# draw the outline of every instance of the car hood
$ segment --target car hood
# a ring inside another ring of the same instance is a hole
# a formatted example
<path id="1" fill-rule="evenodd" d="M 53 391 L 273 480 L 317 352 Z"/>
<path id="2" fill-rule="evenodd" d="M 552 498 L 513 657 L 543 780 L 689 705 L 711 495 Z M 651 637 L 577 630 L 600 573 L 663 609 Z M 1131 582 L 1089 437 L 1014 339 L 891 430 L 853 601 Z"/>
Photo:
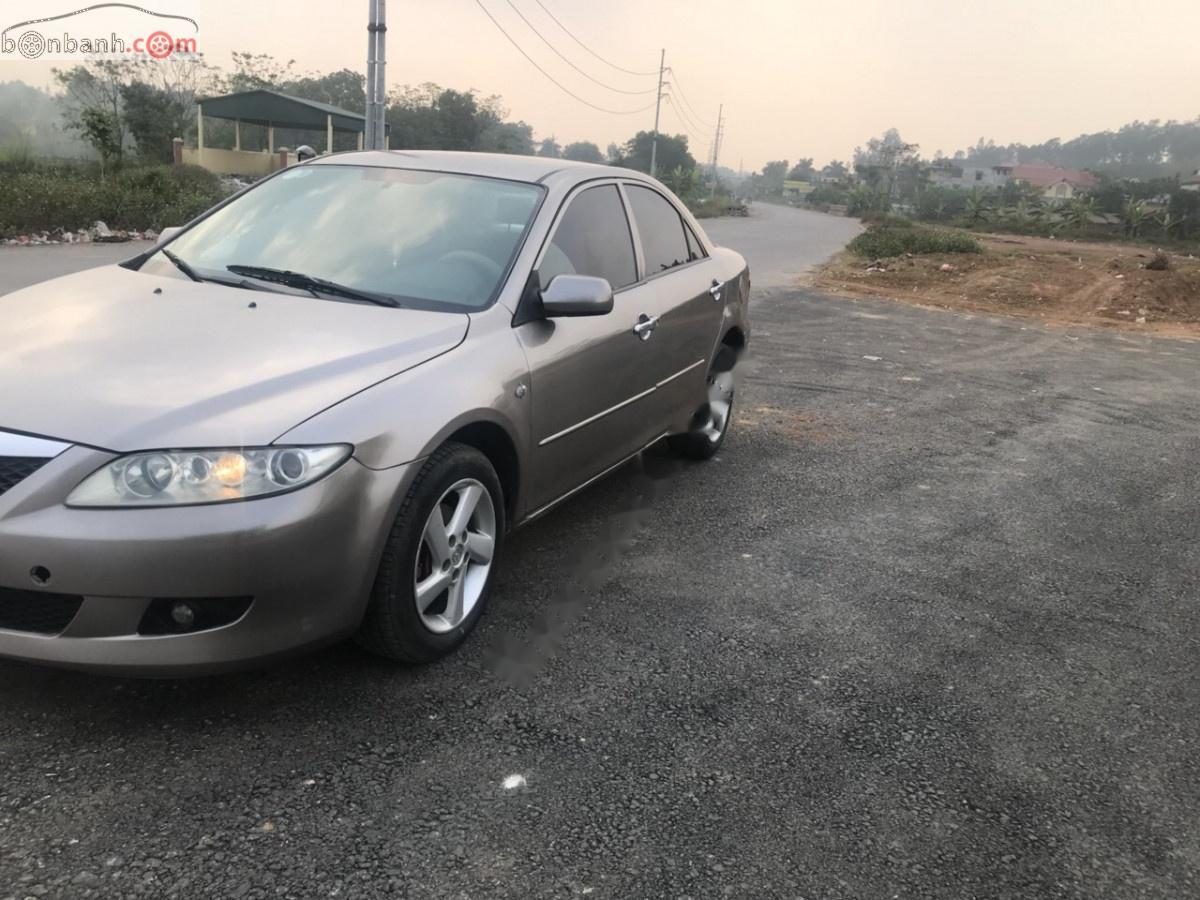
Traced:
<path id="1" fill-rule="evenodd" d="M 355 393 L 456 347 L 464 338 L 470 322 L 467 315 L 378 307 L 160 277 L 111 266 L 63 277 L 0 297 L 0 430 L 15 430 L 116 451 L 268 444 L 300 422 Z"/>

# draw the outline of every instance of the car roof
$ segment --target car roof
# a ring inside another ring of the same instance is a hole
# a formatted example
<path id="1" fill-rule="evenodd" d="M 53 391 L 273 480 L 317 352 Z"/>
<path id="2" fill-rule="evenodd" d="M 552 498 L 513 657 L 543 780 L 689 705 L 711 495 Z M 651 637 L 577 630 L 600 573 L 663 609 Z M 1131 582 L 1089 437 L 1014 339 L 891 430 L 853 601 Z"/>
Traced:
<path id="1" fill-rule="evenodd" d="M 383 151 L 359 151 L 339 153 L 314 159 L 309 164 L 350 164 L 432 171 L 481 176 L 533 183 L 542 182 L 557 174 L 580 181 L 601 177 L 620 177 L 645 180 L 645 176 L 634 170 L 596 164 L 543 157 L 470 152 L 407 150 L 387 150 Z"/>

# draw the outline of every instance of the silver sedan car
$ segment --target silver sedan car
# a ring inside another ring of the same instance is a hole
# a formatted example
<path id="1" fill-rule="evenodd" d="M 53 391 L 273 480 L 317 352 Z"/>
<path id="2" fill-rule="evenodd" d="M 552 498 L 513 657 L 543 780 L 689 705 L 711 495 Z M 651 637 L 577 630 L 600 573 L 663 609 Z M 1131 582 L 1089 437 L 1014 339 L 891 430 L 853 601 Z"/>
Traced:
<path id="1" fill-rule="evenodd" d="M 0 657 L 126 673 L 181 674 L 227 669 L 354 636 L 371 651 L 411 664 L 436 660 L 464 641 L 485 609 L 506 536 L 663 438 L 680 455 L 704 460 L 719 450 L 731 420 L 734 366 L 748 338 L 749 272 L 741 255 L 713 245 L 685 207 L 658 182 L 634 171 L 548 159 L 448 153 L 362 152 L 332 156 L 281 171 L 219 205 L 133 260 L 52 280 L 0 299 Z"/>

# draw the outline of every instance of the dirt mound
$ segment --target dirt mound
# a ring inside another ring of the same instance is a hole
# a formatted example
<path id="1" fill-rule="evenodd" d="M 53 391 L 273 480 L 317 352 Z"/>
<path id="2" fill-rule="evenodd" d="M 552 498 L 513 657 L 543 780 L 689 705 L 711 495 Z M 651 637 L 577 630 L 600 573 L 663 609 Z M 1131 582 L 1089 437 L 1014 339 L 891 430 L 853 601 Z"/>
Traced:
<path id="1" fill-rule="evenodd" d="M 1149 264 L 1164 265 L 1154 250 L 1140 247 L 1007 236 L 984 237 L 985 254 L 912 256 L 871 263 L 845 253 L 810 275 L 806 283 L 820 291 L 853 296 L 877 296 L 939 307 L 1030 316 L 1054 321 L 1123 324 L 1141 328 L 1185 326 L 1187 331 L 1200 331 L 1200 259 L 1184 254 L 1166 253 L 1165 269 L 1146 268 Z"/>

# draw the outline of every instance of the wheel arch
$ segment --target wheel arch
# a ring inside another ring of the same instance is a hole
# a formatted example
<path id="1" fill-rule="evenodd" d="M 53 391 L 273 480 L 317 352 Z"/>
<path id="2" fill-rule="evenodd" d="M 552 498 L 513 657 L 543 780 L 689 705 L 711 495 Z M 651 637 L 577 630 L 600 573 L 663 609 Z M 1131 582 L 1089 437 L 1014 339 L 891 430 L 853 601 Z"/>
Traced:
<path id="1" fill-rule="evenodd" d="M 498 475 L 504 495 L 505 518 L 510 525 L 515 519 L 519 503 L 521 484 L 521 470 L 520 459 L 515 442 L 503 426 L 492 420 L 479 419 L 459 426 L 441 443 L 454 442 L 473 447 L 487 457 Z"/>

